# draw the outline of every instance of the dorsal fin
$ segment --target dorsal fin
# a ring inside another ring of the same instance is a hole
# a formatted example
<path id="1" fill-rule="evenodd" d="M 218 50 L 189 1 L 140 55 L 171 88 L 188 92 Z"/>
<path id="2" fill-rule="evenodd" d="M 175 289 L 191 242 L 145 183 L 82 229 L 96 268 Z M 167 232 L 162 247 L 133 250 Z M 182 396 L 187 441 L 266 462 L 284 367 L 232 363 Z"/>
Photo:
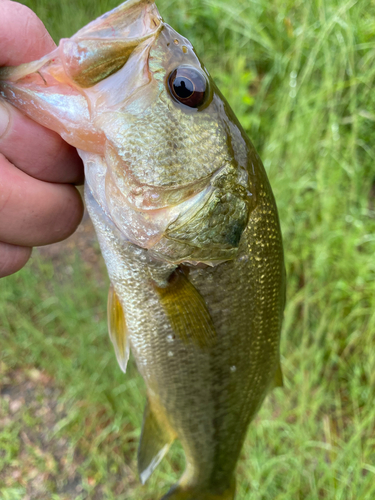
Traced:
<path id="1" fill-rule="evenodd" d="M 124 312 L 121 304 L 112 284 L 111 284 L 109 289 L 107 309 L 108 325 L 109 336 L 113 344 L 118 362 L 122 371 L 125 373 L 129 356 L 129 345 L 126 322 Z"/>

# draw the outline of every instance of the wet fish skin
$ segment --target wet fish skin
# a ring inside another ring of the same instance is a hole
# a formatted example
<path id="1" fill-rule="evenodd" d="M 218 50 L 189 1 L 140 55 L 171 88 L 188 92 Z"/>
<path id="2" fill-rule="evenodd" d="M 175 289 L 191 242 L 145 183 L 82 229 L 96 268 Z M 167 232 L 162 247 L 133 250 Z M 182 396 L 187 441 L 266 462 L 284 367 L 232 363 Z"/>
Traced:
<path id="1" fill-rule="evenodd" d="M 235 493 L 235 469 L 248 426 L 274 381 L 280 385 L 279 340 L 285 297 L 285 277 L 282 242 L 276 206 L 268 180 L 259 156 L 189 42 L 162 21 L 152 0 L 131 0 L 87 26 L 41 61 L 13 69 L 0 69 L 0 94 L 34 119 L 58 132 L 78 150 L 84 161 L 86 177 L 85 193 L 86 203 L 97 233 L 112 285 L 109 296 L 109 330 L 121 368 L 125 371 L 130 346 L 147 387 L 147 402 L 138 457 L 140 476 L 144 483 L 176 438 L 180 439 L 186 455 L 186 470 L 179 482 L 164 498 L 172 500 L 233 500 Z M 204 104 L 197 109 L 180 104 L 171 94 L 167 79 L 177 67 L 195 68 L 208 82 Z"/>

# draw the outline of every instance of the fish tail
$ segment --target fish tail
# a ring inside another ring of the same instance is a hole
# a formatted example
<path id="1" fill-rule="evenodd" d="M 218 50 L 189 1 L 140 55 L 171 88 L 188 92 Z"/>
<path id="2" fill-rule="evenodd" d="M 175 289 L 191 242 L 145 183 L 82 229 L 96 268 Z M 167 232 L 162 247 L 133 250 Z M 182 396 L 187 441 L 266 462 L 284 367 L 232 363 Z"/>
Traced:
<path id="1" fill-rule="evenodd" d="M 197 486 L 193 488 L 183 487 L 178 484 L 171 488 L 171 490 L 160 500 L 234 500 L 235 496 L 235 480 L 233 479 L 231 486 L 223 491 L 219 491 L 215 488 L 212 489 L 200 488 Z"/>

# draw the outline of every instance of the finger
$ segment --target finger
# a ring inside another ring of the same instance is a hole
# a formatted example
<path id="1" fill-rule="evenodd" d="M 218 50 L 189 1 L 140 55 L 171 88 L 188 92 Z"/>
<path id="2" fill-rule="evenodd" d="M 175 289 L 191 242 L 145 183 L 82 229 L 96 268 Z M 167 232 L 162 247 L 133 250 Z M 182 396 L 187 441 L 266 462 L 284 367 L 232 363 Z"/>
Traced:
<path id="1" fill-rule="evenodd" d="M 62 140 L 58 134 L 41 126 L 25 116 L 18 110 L 7 104 L 0 102 L 0 151 L 9 161 L 28 174 L 43 181 L 82 184 L 84 177 L 83 164 L 75 149 Z"/>
<path id="2" fill-rule="evenodd" d="M 69 184 L 58 184 L 48 183 L 32 178 L 17 168 L 4 158 L 0 156 L 0 241 L 18 246 L 34 246 L 43 245 L 63 240 L 75 231 L 83 215 L 83 203 L 77 190 Z"/>
<path id="3" fill-rule="evenodd" d="M 14 108 L 1 103 L 7 108 L 0 110 L 0 152 L 4 155 L 15 165 L 32 176 L 45 181 L 65 183 L 82 183 L 84 174 L 81 160 L 75 150 L 64 141 L 54 132 L 48 130 L 24 116 Z M 7 0 L 1 0 L 0 5 L 0 65 L 15 65 L 37 59 L 54 49 L 55 45 L 40 19 L 26 6 Z M 15 147 L 16 143 L 23 146 Z"/>
<path id="4" fill-rule="evenodd" d="M 22 268 L 26 263 L 29 260 L 32 250 L 31 248 L 11 245 L 6 243 L 0 242 L 0 278 L 10 275 L 16 272 Z"/>
<path id="5" fill-rule="evenodd" d="M 1 12 L 0 19 L 0 66 L 13 66 L 38 59 L 49 52 L 51 52 L 56 46 L 41 20 L 36 15 L 33 11 L 24 5 L 10 1 L 0 1 L 0 8 Z"/>

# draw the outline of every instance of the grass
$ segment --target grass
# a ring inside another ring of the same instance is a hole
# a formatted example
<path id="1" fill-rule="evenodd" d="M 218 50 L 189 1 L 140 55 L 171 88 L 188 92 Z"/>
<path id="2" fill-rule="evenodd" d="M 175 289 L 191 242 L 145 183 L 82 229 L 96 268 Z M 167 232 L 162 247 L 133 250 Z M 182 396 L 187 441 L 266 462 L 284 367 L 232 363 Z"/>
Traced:
<path id="1" fill-rule="evenodd" d="M 369 2 L 328 0 L 296 1 L 236 0 L 161 0 L 157 3 L 166 21 L 192 41 L 255 144 L 267 169 L 278 205 L 283 232 L 288 278 L 288 296 L 281 347 L 285 389 L 273 391 L 250 428 L 238 469 L 238 499 L 245 500 L 352 500 L 370 500 L 375 497 L 375 410 L 374 406 L 375 368 L 375 215 L 374 194 L 375 122 L 373 87 L 375 72 L 375 5 Z M 105 308 L 107 285 L 103 263 L 88 266 L 81 252 L 60 253 L 57 263 L 42 254 L 18 274 L 1 281 L 0 330 L 4 374 L 35 368 L 53 378 L 65 416 L 55 422 L 51 439 L 65 437 L 67 460 L 77 464 L 81 490 L 74 498 L 145 500 L 157 499 L 178 476 L 184 462 L 178 446 L 144 488 L 140 486 L 135 473 L 135 458 L 144 401 L 144 387 L 132 364 L 125 378 L 117 367 L 106 332 Z M 56 39 L 69 36 L 94 17 L 116 5 L 114 1 L 89 2 L 85 0 L 59 2 L 42 0 L 25 2 L 36 11 Z M 0 433 L 0 470 L 12 471 L 20 449 L 20 417 L 16 417 Z M 23 499 L 28 485 L 0 474 L 0 498 L 14 500 Z M 65 498 L 53 481 L 38 498 Z"/>

